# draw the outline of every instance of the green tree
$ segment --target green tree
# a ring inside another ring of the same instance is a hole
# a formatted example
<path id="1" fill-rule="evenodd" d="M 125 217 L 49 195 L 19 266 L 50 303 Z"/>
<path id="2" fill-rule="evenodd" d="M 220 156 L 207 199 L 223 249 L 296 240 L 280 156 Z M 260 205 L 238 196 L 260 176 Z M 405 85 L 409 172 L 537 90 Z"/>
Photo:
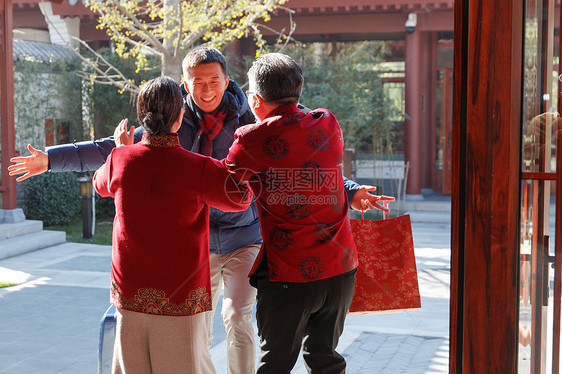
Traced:
<path id="1" fill-rule="evenodd" d="M 159 57 L 162 75 L 167 75 L 179 82 L 181 75 L 181 61 L 189 49 L 201 44 L 220 47 L 231 41 L 245 37 L 253 37 L 258 47 L 262 48 L 265 42 L 260 30 L 270 18 L 270 14 L 287 0 L 211 0 L 191 1 L 169 0 L 89 0 L 86 6 L 99 15 L 99 28 L 104 29 L 114 42 L 116 51 L 120 56 L 135 59 L 138 72 L 152 67 L 147 56 L 151 55 Z M 93 54 L 94 58 L 81 57 L 93 70 L 83 75 L 95 83 L 118 85 L 121 90 L 137 93 L 139 89 L 137 83 L 82 42 L 83 47 Z"/>
<path id="2" fill-rule="evenodd" d="M 128 94 L 123 94 L 116 86 L 108 85 L 94 84 L 89 87 L 90 91 L 89 96 L 94 129 L 94 138 L 99 138 L 109 136 L 113 134 L 115 128 L 123 118 L 128 118 L 131 123 L 136 122 L 136 103 L 133 96 Z M 161 74 L 158 59 L 154 56 L 148 56 L 148 60 L 156 67 L 151 70 L 142 70 L 137 72 L 136 66 L 133 60 L 123 58 L 114 53 L 108 48 L 103 48 L 97 52 L 105 59 L 118 69 L 126 76 L 135 81 L 140 82 L 146 81 Z"/>
<path id="3" fill-rule="evenodd" d="M 329 109 L 336 117 L 342 128 L 345 138 L 345 146 L 364 151 L 373 151 L 377 154 L 392 153 L 397 124 L 390 119 L 397 116 L 396 109 L 386 96 L 381 78 L 375 67 L 378 63 L 382 62 L 387 54 L 387 43 L 383 41 L 375 42 L 337 43 L 337 52 L 332 54 L 323 43 L 303 44 L 294 44 L 288 51 L 297 59 L 303 68 L 305 79 L 301 102 L 309 108 L 323 107 Z"/>

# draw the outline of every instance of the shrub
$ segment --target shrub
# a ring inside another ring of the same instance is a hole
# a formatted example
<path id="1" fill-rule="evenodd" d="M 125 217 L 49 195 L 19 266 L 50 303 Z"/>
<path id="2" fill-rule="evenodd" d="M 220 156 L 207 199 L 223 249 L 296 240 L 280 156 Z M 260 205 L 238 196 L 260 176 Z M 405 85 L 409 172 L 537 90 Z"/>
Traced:
<path id="1" fill-rule="evenodd" d="M 25 214 L 28 219 L 42 220 L 45 226 L 56 225 L 63 225 L 67 224 L 74 218 L 78 218 L 81 213 L 80 190 L 78 180 L 78 174 L 69 172 L 64 173 L 45 173 L 29 179 L 25 187 Z"/>

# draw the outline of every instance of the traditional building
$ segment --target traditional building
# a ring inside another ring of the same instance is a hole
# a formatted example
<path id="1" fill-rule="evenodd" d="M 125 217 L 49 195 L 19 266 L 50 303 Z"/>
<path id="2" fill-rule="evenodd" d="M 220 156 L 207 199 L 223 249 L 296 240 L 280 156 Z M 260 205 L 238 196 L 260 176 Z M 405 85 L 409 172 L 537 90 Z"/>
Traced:
<path id="1" fill-rule="evenodd" d="M 401 89 L 405 98 L 405 112 L 409 118 L 403 123 L 405 139 L 404 157 L 410 164 L 406 194 L 411 198 L 421 197 L 421 189 L 430 189 L 443 194 L 450 194 L 451 158 L 451 137 L 453 0 L 442 1 L 422 0 L 402 0 L 394 2 L 379 0 L 359 0 L 355 1 L 333 0 L 326 1 L 310 0 L 292 0 L 282 6 L 293 11 L 291 16 L 296 25 L 292 37 L 303 42 L 318 42 L 329 43 L 368 40 L 393 40 L 393 53 L 392 60 L 405 62 L 405 68 L 401 73 L 385 82 L 395 85 Z M 14 0 L 14 21 L 15 37 L 19 39 L 50 42 L 56 44 L 66 44 L 72 41 L 72 36 L 79 37 L 95 47 L 105 45 L 109 38 L 103 31 L 96 29 L 96 18 L 79 0 L 52 2 Z M 289 29 L 289 13 L 281 8 L 267 25 L 276 30 Z M 252 41 L 243 40 L 234 43 L 228 48 L 229 52 L 247 56 L 253 54 Z"/>

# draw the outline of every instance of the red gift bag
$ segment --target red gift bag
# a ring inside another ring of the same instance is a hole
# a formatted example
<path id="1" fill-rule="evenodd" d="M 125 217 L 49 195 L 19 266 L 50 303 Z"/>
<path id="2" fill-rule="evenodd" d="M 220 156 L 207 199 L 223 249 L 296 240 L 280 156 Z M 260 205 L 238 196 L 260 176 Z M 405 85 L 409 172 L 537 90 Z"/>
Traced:
<path id="1" fill-rule="evenodd" d="M 421 308 L 410 218 L 409 214 L 393 218 L 373 221 L 355 219 L 350 221 L 353 235 L 358 253 L 359 264 L 356 276 L 356 282 L 353 300 L 349 310 L 349 314 L 363 314 L 379 312 L 392 312 Z"/>

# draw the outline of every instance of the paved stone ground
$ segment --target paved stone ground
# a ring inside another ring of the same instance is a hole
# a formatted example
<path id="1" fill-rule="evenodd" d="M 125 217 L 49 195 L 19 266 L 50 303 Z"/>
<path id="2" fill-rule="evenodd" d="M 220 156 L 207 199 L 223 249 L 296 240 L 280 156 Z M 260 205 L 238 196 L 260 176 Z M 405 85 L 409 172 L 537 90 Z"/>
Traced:
<path id="1" fill-rule="evenodd" d="M 442 373 L 448 358 L 448 338 L 382 333 L 363 332 L 343 354 L 348 362 L 348 372 L 361 374 L 384 373 L 392 374 L 397 373 L 417 374 L 422 373 Z"/>
<path id="2" fill-rule="evenodd" d="M 0 373 L 5 374 L 85 374 L 97 372 L 99 332 L 100 320 L 108 306 L 109 290 L 110 246 L 67 243 L 0 261 L 0 280 L 19 282 L 18 286 L 0 289 Z M 421 310 L 397 313 L 348 317 L 338 350 L 347 358 L 349 374 L 375 373 L 403 374 L 447 373 L 448 347 L 450 228 L 448 224 L 413 223 L 414 239 L 422 305 Z M 216 314 L 214 337 L 211 353 L 218 373 L 226 373 L 226 350 L 225 335 L 220 316 Z M 300 358 L 293 370 L 295 374 L 307 373 Z"/>

